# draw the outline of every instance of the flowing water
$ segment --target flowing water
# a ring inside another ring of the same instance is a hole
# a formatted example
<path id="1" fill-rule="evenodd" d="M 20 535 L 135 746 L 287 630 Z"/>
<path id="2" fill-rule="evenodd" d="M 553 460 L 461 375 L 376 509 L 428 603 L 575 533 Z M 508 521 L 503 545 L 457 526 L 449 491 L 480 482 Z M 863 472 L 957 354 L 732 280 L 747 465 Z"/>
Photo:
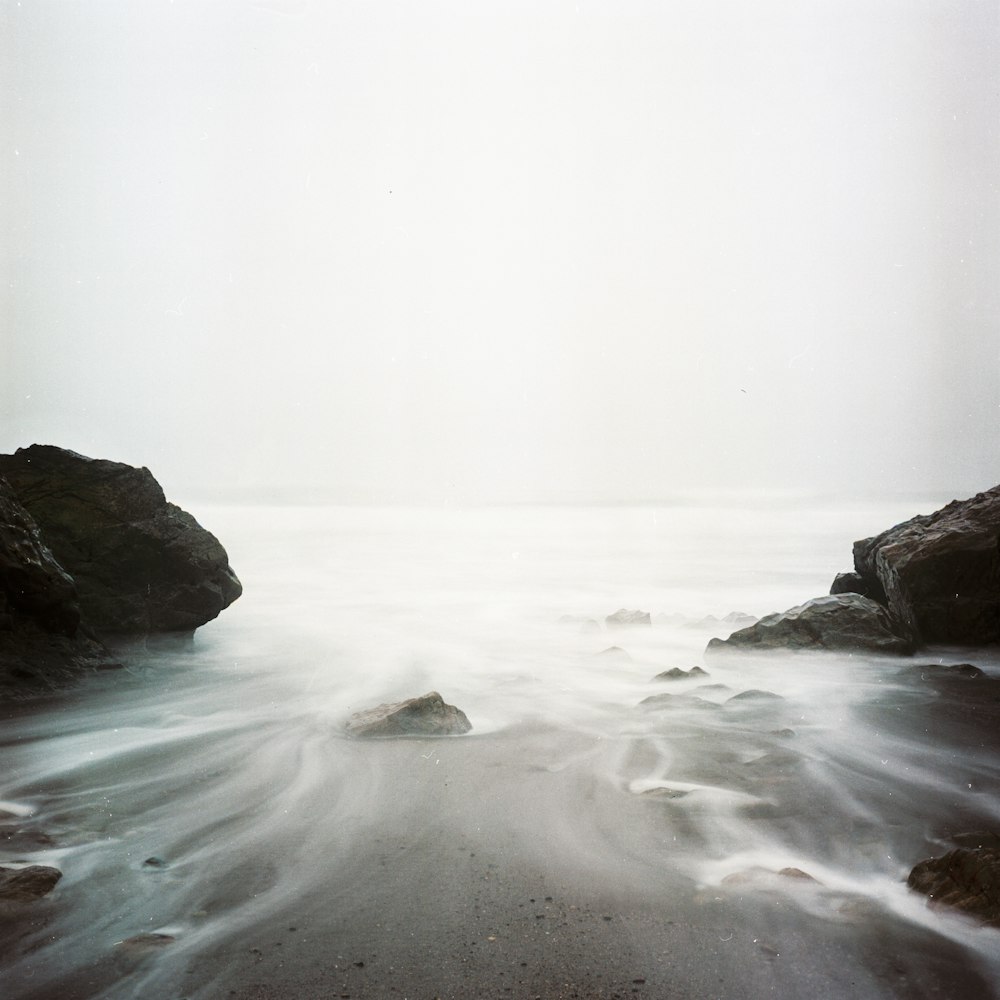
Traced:
<path id="1" fill-rule="evenodd" d="M 826 592 L 834 572 L 850 567 L 850 542 L 941 503 L 916 501 L 838 504 L 791 498 L 711 498 L 635 507 L 521 507 L 465 509 L 207 507 L 195 513 L 224 541 L 245 595 L 186 645 L 150 645 L 128 651 L 128 671 L 103 674 L 71 694 L 7 712 L 0 791 L 7 840 L 0 861 L 57 865 L 65 875 L 51 898 L 5 910 L 0 992 L 5 998 L 311 996 L 288 968 L 252 945 L 266 928 L 333 905 L 351 912 L 352 931 L 367 918 L 352 900 L 378 897 L 380 932 L 393 927 L 391 888 L 443 877 L 442 851 L 493 858 L 483 879 L 539 871 L 582 901 L 633 898 L 652 917 L 629 933 L 631 962 L 665 965 L 649 921 L 705 930 L 704 964 L 719 963 L 711 995 L 692 985 L 690 996 L 967 996 L 1000 983 L 1000 933 L 930 908 L 904 884 L 914 862 L 949 849 L 951 834 L 1000 827 L 998 743 L 955 712 L 938 714 L 942 691 L 902 660 L 796 655 L 704 657 L 705 643 L 733 627 L 717 620 L 734 611 L 760 616 Z M 366 742 L 344 738 L 341 726 L 353 711 L 431 691 L 466 711 L 475 728 L 460 739 Z M 424 898 L 416 918 L 400 899 L 426 960 L 447 971 L 450 955 L 428 953 L 434 921 L 455 928 L 446 906 Z M 913 663 L 973 661 L 1000 678 L 996 652 L 934 649 Z M 461 919 L 498 925 L 482 940 L 503 944 L 504 926 L 489 898 Z M 653 625 L 611 629 L 604 618 L 621 607 L 652 612 Z M 462 958 L 467 990 L 439 995 L 493 996 L 476 978 L 486 966 Z M 271 992 L 252 992 L 237 964 L 251 954 Z M 710 676 L 654 682 L 663 669 L 698 665 Z M 391 878 L 373 870 L 395 849 L 409 859 Z M 726 966 L 725 941 L 741 945 L 746 968 Z M 567 955 L 575 945 L 567 909 L 562 938 Z M 691 985 L 705 974 L 673 969 Z M 355 984 L 355 997 L 382 994 Z"/>

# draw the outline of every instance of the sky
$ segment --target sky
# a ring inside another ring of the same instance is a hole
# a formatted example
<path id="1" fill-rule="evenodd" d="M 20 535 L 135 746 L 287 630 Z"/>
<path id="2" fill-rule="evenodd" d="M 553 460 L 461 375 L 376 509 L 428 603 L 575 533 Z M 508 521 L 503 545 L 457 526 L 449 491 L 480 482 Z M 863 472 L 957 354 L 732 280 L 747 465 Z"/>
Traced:
<path id="1" fill-rule="evenodd" d="M 171 496 L 247 497 L 381 503 L 643 500 L 699 490 L 785 490 L 866 494 L 935 489 L 962 496 L 1000 482 L 1000 12 L 996 0 L 583 0 L 579 1 L 199 0 L 0 0 L 0 214 L 0 452 L 38 441 L 150 468 Z"/>

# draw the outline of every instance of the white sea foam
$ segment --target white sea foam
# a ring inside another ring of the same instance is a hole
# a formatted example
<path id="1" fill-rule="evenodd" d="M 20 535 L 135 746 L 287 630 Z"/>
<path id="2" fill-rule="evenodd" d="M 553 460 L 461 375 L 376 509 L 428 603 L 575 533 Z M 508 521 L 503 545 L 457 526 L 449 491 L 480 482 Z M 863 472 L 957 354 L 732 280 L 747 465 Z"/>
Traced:
<path id="1" fill-rule="evenodd" d="M 706 641 L 728 628 L 702 619 L 738 611 L 760 616 L 826 591 L 833 574 L 849 563 L 851 542 L 913 512 L 913 504 L 849 509 L 787 501 L 783 504 L 445 510 L 337 508 L 217 508 L 197 513 L 225 542 L 246 594 L 184 649 L 149 645 L 134 654 L 129 675 L 107 675 L 47 713 L 24 713 L 9 721 L 0 807 L 52 838 L 54 846 L 26 843 L 11 860 L 42 862 L 57 855 L 63 871 L 58 942 L 10 969 L 11 998 L 37 989 L 40 954 L 52 979 L 99 960 L 115 942 L 164 926 L 177 939 L 144 960 L 150 997 L 193 957 L 310 892 L 317 858 L 344 857 L 434 798 L 456 836 L 509 837 L 522 853 L 600 881 L 621 879 L 622 858 L 714 888 L 741 872 L 802 867 L 824 887 L 812 893 L 786 879 L 775 884 L 802 911 L 836 913 L 830 898 L 869 897 L 904 919 L 934 923 L 901 884 L 909 868 L 954 815 L 1000 820 L 996 801 L 997 753 L 988 745 L 943 757 L 928 752 L 933 736 L 909 720 L 893 726 L 893 706 L 918 706 L 935 695 L 899 673 L 900 661 L 847 657 L 702 657 Z M 464 710 L 475 727 L 469 736 L 448 741 L 374 744 L 348 740 L 341 727 L 353 711 L 433 690 Z M 622 606 L 653 612 L 654 625 L 611 629 L 603 619 Z M 653 682 L 665 668 L 706 666 L 710 677 Z M 727 702 L 749 688 L 780 696 L 766 701 Z M 983 961 L 991 942 L 974 935 L 968 945 Z M 126 996 L 137 984 L 116 985 L 112 977 L 107 996 Z M 659 706 L 639 703 L 660 693 L 680 695 Z M 449 797 L 457 787 L 471 804 L 461 808 Z M 614 645 L 629 657 L 595 656 Z M 976 661 L 996 673 L 995 658 Z"/>

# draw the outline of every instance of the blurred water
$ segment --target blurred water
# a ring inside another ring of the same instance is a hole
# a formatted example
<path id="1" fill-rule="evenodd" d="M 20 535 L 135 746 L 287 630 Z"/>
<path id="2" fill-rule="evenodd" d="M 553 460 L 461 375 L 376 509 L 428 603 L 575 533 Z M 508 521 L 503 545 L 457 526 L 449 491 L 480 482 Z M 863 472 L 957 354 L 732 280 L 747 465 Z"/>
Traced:
<path id="1" fill-rule="evenodd" d="M 1000 971 L 996 933 L 930 911 L 904 887 L 905 874 L 951 829 L 1000 825 L 996 746 L 931 732 L 925 710 L 937 695 L 890 659 L 786 657 L 703 659 L 705 643 L 729 627 L 703 619 L 736 611 L 760 616 L 826 592 L 834 573 L 850 566 L 850 543 L 926 508 L 915 501 L 844 506 L 785 498 L 717 499 L 648 507 L 423 509 L 216 507 L 196 513 L 222 539 L 245 586 L 245 596 L 186 646 L 132 649 L 128 673 L 100 677 L 79 692 L 13 714 L 5 724 L 0 799 L 17 833 L 0 860 L 56 864 L 66 874 L 52 898 L 36 905 L 34 921 L 15 921 L 3 947 L 4 997 L 178 995 L 172 985 L 189 963 L 310 891 L 316 877 L 311 860 L 357 851 L 426 791 L 425 777 L 401 776 L 400 767 L 433 768 L 474 789 L 480 760 L 516 759 L 525 774 L 552 775 L 558 792 L 522 816 L 514 790 L 483 805 L 471 830 L 487 823 L 513 838 L 524 857 L 614 880 L 626 854 L 691 880 L 692 898 L 760 884 L 820 920 L 840 921 L 859 899 L 899 922 L 957 944 L 988 978 Z M 467 713 L 475 728 L 468 738 L 392 746 L 345 740 L 339 729 L 352 711 L 434 690 Z M 603 619 L 621 606 L 652 612 L 653 626 L 611 629 Z M 666 668 L 699 665 L 711 676 L 666 684 L 651 679 Z M 119 942 L 150 931 L 171 937 L 169 944 L 129 950 Z M 774 872 L 802 868 L 818 881 L 792 891 Z M 977 664 L 1000 675 L 996 655 L 979 651 Z M 969 652 L 935 650 L 932 658 L 955 663 Z M 650 707 L 639 703 L 660 692 L 677 696 Z M 225 993 L 222 979 L 190 996 Z M 620 819 L 632 809 L 642 809 L 639 828 Z M 730 698 L 760 689 L 778 698 Z M 613 645 L 628 655 L 599 655 Z"/>

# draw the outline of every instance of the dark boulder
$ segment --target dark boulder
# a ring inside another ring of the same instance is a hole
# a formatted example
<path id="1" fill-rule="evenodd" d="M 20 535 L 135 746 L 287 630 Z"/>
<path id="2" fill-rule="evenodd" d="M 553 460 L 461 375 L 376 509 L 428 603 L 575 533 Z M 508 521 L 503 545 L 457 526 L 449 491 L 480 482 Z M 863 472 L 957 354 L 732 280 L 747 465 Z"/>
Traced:
<path id="1" fill-rule="evenodd" d="M 933 514 L 916 516 L 877 535 L 854 543 L 854 567 L 873 597 L 885 604 L 918 641 L 930 643 L 989 644 L 1000 642 L 1000 485 L 965 501 L 954 501 Z"/>
<path id="2" fill-rule="evenodd" d="M 857 651 L 891 654 L 912 652 L 912 643 L 890 613 L 874 601 L 856 594 L 841 594 L 819 597 L 784 612 L 766 616 L 752 626 L 735 632 L 727 639 L 711 639 L 706 651 L 791 649 L 796 650 Z"/>
<path id="3" fill-rule="evenodd" d="M 23 698 L 70 683 L 87 671 L 121 666 L 81 621 L 81 613 L 75 583 L 44 543 L 32 517 L 20 503 L 9 483 L 0 475 L 0 698 Z"/>
<path id="4" fill-rule="evenodd" d="M 44 896 L 51 892 L 62 877 L 62 872 L 55 868 L 47 866 L 32 865 L 21 868 L 0 867 L 0 899 L 19 902 L 35 900 Z"/>
<path id="5" fill-rule="evenodd" d="M 928 896 L 933 904 L 953 907 L 989 925 L 1000 926 L 1000 848 L 992 845 L 973 849 L 958 848 L 940 857 L 923 860 L 913 868 L 908 878 L 908 884 L 911 888 Z"/>
<path id="6" fill-rule="evenodd" d="M 472 726 L 464 712 L 454 706 L 446 704 L 439 693 L 431 692 L 425 695 L 397 703 L 382 704 L 372 709 L 353 714 L 344 727 L 352 736 L 374 737 L 425 736 L 460 735 L 471 730 Z"/>
<path id="7" fill-rule="evenodd" d="M 2 611 L 7 625 L 12 613 L 30 617 L 45 631 L 71 636 L 76 633 L 81 615 L 76 588 L 73 580 L 42 541 L 37 525 L 6 480 L 0 475 L 0 591 L 3 595 Z"/>
<path id="8" fill-rule="evenodd" d="M 228 556 L 219 541 L 184 510 L 166 501 L 162 489 L 148 470 L 114 462 L 92 459 L 56 447 L 33 445 L 10 455 L 0 455 L 0 474 L 5 475 L 18 499 L 37 525 L 44 542 L 64 571 L 74 579 L 83 618 L 100 633 L 144 633 L 166 631 L 191 631 L 215 617 L 241 594 L 242 587 L 228 564 Z"/>

